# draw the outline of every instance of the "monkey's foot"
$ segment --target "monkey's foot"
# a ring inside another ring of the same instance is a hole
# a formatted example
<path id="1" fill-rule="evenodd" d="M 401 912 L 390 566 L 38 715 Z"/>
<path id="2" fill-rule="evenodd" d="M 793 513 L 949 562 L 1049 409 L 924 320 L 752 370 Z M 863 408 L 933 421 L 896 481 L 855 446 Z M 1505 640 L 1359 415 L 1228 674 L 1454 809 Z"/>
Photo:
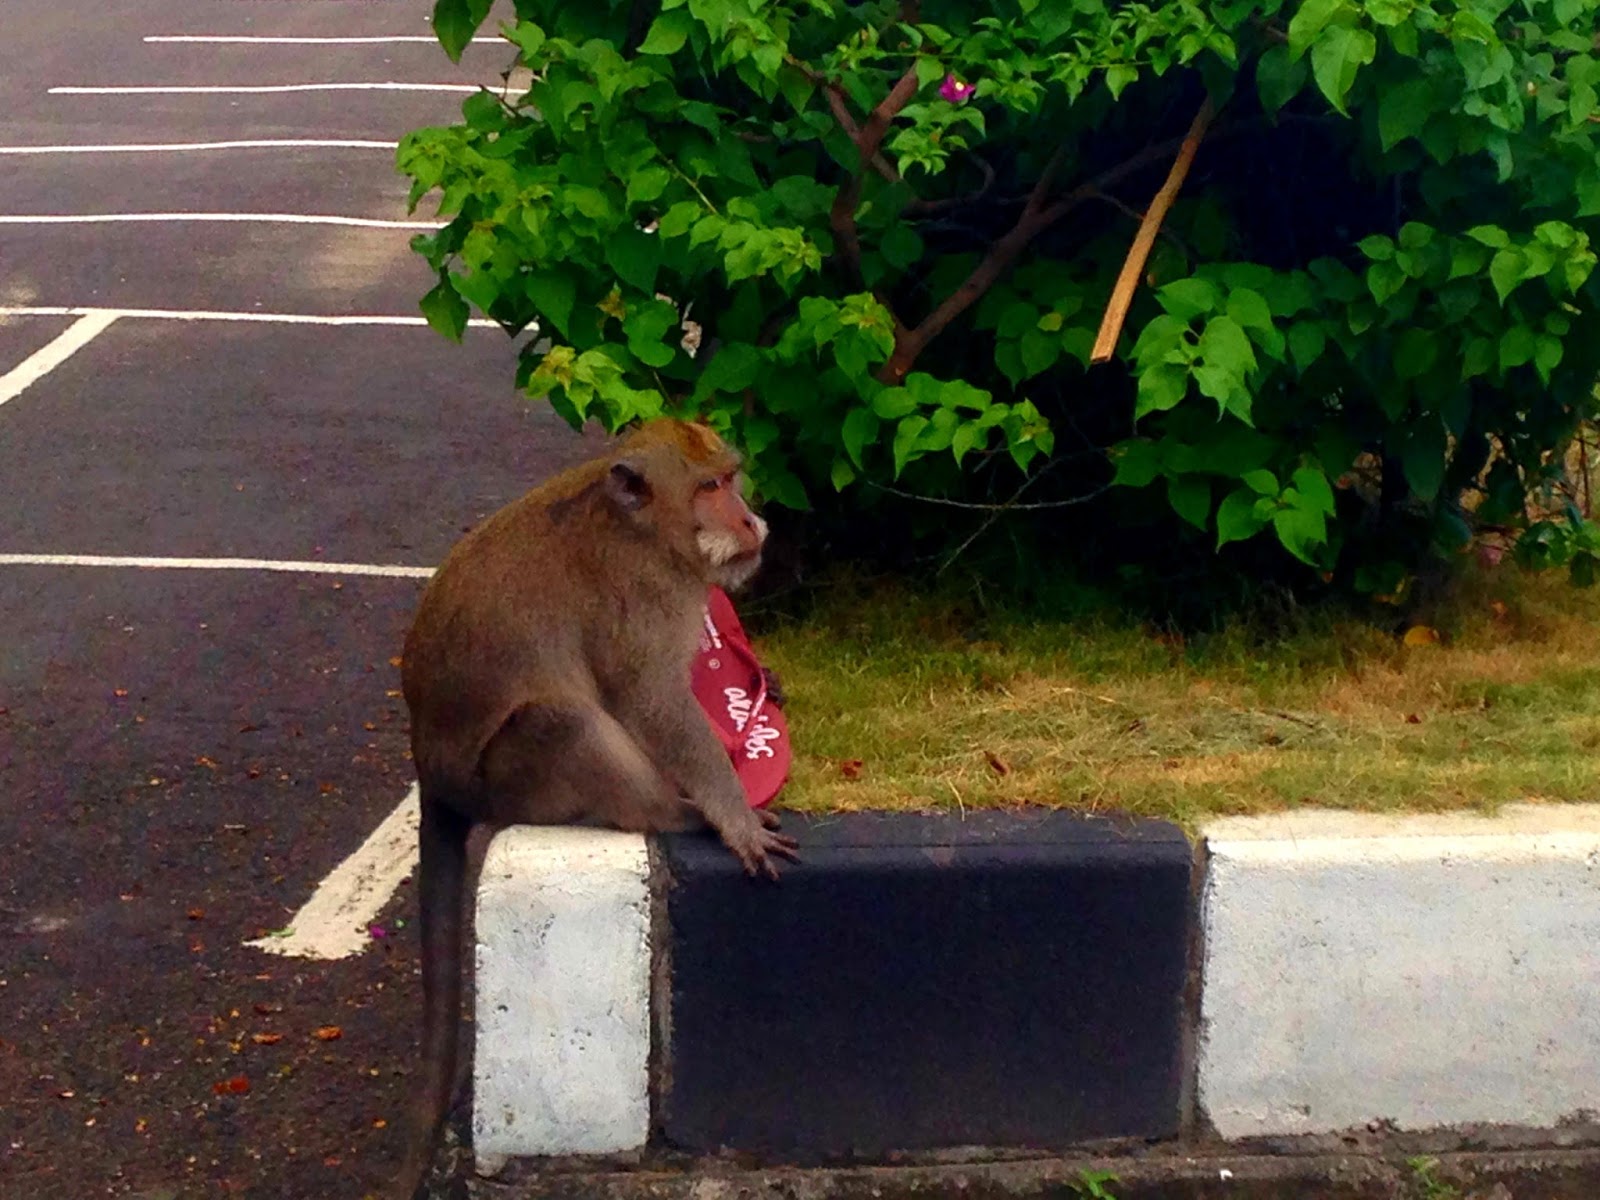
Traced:
<path id="1" fill-rule="evenodd" d="M 762 823 L 754 828 L 742 829 L 732 836 L 724 834 L 723 839 L 751 877 L 763 872 L 770 880 L 777 881 L 781 875 L 774 857 L 782 857 L 794 861 L 799 861 L 797 840 L 764 827 L 765 814 Z"/>
<path id="2" fill-rule="evenodd" d="M 755 810 L 763 826 L 767 829 L 778 829 L 781 825 L 781 819 L 777 813 L 763 808 Z"/>

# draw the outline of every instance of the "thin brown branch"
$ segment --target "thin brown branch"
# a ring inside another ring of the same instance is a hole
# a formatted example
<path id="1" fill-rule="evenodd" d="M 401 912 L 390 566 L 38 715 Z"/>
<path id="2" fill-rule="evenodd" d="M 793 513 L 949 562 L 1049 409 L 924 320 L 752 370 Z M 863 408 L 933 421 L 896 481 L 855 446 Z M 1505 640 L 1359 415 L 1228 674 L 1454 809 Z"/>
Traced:
<path id="1" fill-rule="evenodd" d="M 858 170 L 838 191 L 830 212 L 830 224 L 835 237 L 837 251 L 852 279 L 858 283 L 862 281 L 861 251 L 856 215 L 863 189 L 865 172 L 877 153 L 893 119 L 913 99 L 917 86 L 917 77 L 913 66 L 898 80 L 885 98 L 874 109 L 854 136 L 860 159 Z"/>
<path id="2" fill-rule="evenodd" d="M 1057 150 L 1031 195 L 1016 225 L 994 245 L 966 279 L 915 328 L 897 329 L 895 350 L 875 375 L 882 382 L 896 386 L 903 380 L 926 345 L 986 292 L 1010 266 L 1032 240 L 1080 204 L 1153 163 L 1164 160 L 1182 146 L 1178 138 L 1149 147 L 1047 205 L 1043 204 L 1051 180 L 1063 153 Z"/>
<path id="3" fill-rule="evenodd" d="M 840 127 L 853 142 L 859 142 L 860 128 L 847 106 L 845 93 L 839 84 L 816 70 L 801 60 L 790 55 L 785 61 L 806 76 L 809 81 L 822 90 Z M 900 182 L 900 175 L 881 153 L 875 153 L 871 157 L 871 166 L 888 182 Z"/>
<path id="4" fill-rule="evenodd" d="M 1102 364 L 1112 357 L 1132 302 L 1133 296 L 1162 222 L 1177 196 L 1215 111 L 1209 95 L 1197 112 L 1163 183 L 1145 213 L 1115 285 L 1091 354 L 1090 364 Z"/>
<path id="5" fill-rule="evenodd" d="M 970 155 L 972 162 L 977 166 L 984 177 L 983 183 L 974 191 L 958 196 L 931 200 L 915 199 L 908 203 L 905 211 L 908 215 L 927 216 L 976 203 L 986 197 L 993 187 L 996 180 L 996 171 L 985 160 L 976 155 Z"/>

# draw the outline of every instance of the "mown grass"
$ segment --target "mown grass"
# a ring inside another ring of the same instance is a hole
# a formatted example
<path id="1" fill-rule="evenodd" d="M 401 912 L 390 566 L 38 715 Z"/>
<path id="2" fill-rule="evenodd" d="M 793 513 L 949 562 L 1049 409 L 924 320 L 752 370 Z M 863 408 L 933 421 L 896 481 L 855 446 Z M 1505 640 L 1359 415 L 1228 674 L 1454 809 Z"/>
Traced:
<path id="1" fill-rule="evenodd" d="M 1208 635 L 1182 637 L 1110 616 L 1055 623 L 978 611 L 958 596 L 919 596 L 901 586 L 840 583 L 802 619 L 764 618 L 759 650 L 783 677 L 797 757 L 782 803 L 796 809 L 969 809 L 1037 804 L 1168 817 L 1190 826 L 1207 816 L 1313 805 L 1373 810 L 1487 808 L 1512 800 L 1600 800 L 1600 595 L 1505 566 L 1463 581 L 1447 605 L 1427 619 L 1440 641 L 1420 644 L 1354 615 L 1296 614 L 1267 635 L 1260 622 L 1242 619 Z"/>

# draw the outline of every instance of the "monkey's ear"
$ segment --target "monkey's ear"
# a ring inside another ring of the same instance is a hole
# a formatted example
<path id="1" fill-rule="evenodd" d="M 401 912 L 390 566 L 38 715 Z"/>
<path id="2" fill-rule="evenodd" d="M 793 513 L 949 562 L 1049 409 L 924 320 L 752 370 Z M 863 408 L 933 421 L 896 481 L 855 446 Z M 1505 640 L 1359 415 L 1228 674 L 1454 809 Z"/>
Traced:
<path id="1" fill-rule="evenodd" d="M 625 511 L 636 511 L 644 506 L 651 498 L 651 489 L 643 473 L 634 465 L 624 461 L 612 465 L 606 481 L 607 494 Z"/>

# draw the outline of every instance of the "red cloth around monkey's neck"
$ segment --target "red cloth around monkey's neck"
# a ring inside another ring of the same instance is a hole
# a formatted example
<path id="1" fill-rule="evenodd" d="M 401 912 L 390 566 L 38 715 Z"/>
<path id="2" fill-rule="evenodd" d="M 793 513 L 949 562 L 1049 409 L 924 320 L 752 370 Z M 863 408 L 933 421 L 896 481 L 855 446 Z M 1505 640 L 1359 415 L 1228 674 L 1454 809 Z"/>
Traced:
<path id="1" fill-rule="evenodd" d="M 700 646 L 692 667 L 691 686 L 713 729 L 729 755 L 752 808 L 764 807 L 778 792 L 786 780 L 793 755 L 786 722 L 780 709 L 769 701 L 764 674 L 728 596 L 719 588 L 711 587 Z"/>

